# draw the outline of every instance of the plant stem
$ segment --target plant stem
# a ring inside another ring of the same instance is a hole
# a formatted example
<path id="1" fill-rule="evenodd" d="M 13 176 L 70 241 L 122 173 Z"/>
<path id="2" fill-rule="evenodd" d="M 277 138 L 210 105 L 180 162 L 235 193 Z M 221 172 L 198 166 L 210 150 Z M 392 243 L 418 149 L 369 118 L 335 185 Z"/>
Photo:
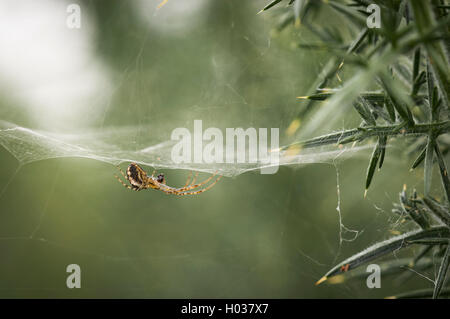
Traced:
<path id="1" fill-rule="evenodd" d="M 416 124 L 412 126 L 406 126 L 405 123 L 400 123 L 395 125 L 381 126 L 374 126 L 352 129 L 342 131 L 317 137 L 309 140 L 293 143 L 283 147 L 282 150 L 286 149 L 294 145 L 300 146 L 306 148 L 321 146 L 332 144 L 345 144 L 357 141 L 361 141 L 370 137 L 377 136 L 416 135 L 426 135 L 430 133 L 430 131 L 434 133 L 436 137 L 442 134 L 450 132 L 450 120 L 446 121 L 433 123 L 428 123 Z"/>

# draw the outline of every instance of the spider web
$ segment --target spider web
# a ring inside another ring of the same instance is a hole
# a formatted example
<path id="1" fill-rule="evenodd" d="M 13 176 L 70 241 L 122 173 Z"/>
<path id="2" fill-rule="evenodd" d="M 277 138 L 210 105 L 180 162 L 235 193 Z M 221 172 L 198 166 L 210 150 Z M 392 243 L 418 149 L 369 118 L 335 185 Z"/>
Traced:
<path id="1" fill-rule="evenodd" d="M 212 164 L 180 163 L 174 163 L 171 156 L 173 147 L 177 142 L 169 139 L 148 143 L 144 141 L 138 144 L 136 142 L 136 129 L 132 127 L 114 127 L 110 129 L 103 129 L 99 132 L 94 131 L 77 134 L 61 134 L 31 129 L 0 121 L 0 144 L 16 158 L 21 165 L 46 159 L 66 157 L 76 157 L 87 158 L 117 165 L 124 162 L 134 162 L 156 168 L 195 170 L 211 173 L 219 170 L 219 174 L 230 177 L 270 166 L 270 164 L 258 163 L 216 163 Z M 293 154 L 289 151 L 279 151 L 279 165 L 301 165 L 319 163 L 335 163 L 349 157 L 353 158 L 361 151 L 368 149 L 371 145 L 353 147 L 351 146 L 341 147 L 334 146 L 312 148 L 301 150 L 299 154 Z M 152 137 L 152 126 L 145 128 L 139 128 L 149 133 Z M 133 149 L 129 149 L 131 141 L 134 141 Z"/>

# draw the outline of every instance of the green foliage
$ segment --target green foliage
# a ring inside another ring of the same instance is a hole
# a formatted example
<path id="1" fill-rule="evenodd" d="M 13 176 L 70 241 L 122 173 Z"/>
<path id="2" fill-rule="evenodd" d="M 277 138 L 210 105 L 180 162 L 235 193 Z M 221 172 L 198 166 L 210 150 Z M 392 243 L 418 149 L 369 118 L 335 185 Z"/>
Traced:
<path id="1" fill-rule="evenodd" d="M 308 28 L 318 39 L 318 43 L 298 43 L 299 48 L 332 51 L 334 57 L 326 65 L 314 83 L 314 91 L 298 98 L 308 101 L 294 120 L 302 119 L 315 109 L 315 104 L 325 100 L 337 110 L 344 105 L 352 105 L 362 120 L 359 127 L 317 137 L 304 141 L 295 141 L 285 148 L 295 145 L 305 148 L 325 145 L 367 142 L 373 139 L 377 140 L 368 166 L 365 187 L 366 193 L 375 175 L 376 167 L 382 168 L 388 142 L 400 138 L 413 140 L 414 150 L 409 152 L 419 154 L 411 164 L 412 170 L 424 164 L 424 195 L 420 198 L 415 191 L 408 198 L 405 188 L 400 195 L 400 204 L 394 204 L 393 212 L 416 223 L 419 229 L 378 243 L 338 264 L 329 271 L 318 283 L 352 270 L 367 262 L 411 245 L 425 246 L 422 252 L 408 263 L 411 268 L 432 253 L 441 258 L 439 270 L 433 291 L 410 292 L 396 297 L 437 297 L 448 294 L 449 290 L 445 285 L 450 256 L 450 184 L 445 159 L 449 149 L 448 136 L 450 129 L 450 111 L 449 96 L 450 92 L 449 31 L 450 22 L 449 7 L 445 0 L 385 0 L 371 1 L 359 0 L 325 1 L 299 0 L 283 1 L 277 0 L 269 3 L 262 11 L 277 7 L 280 18 L 277 29 L 282 30 L 291 26 Z M 343 26 L 348 26 L 346 32 L 351 34 L 351 40 L 342 28 L 331 28 L 315 19 L 322 10 L 341 16 Z M 381 9 L 381 28 L 369 29 L 367 23 L 367 6 L 373 2 Z M 437 165 L 439 169 L 443 195 L 439 201 L 432 197 L 432 184 L 433 168 Z M 341 81 L 338 74 L 344 65 L 351 65 L 353 72 L 351 77 L 334 88 L 327 87 L 337 78 Z M 434 267 L 431 262 L 425 268 Z M 373 90 L 374 81 L 378 89 Z"/>

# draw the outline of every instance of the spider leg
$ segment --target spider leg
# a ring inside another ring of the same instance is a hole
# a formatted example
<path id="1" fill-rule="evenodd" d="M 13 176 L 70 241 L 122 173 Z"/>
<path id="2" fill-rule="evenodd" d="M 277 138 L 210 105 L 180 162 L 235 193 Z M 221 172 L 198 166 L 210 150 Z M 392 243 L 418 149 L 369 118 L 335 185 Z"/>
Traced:
<path id="1" fill-rule="evenodd" d="M 190 186 L 194 185 L 194 184 L 196 181 L 199 174 L 199 172 L 197 171 L 193 179 L 192 178 L 192 182 L 188 185 Z M 186 184 L 185 188 L 187 186 Z"/>
<path id="2" fill-rule="evenodd" d="M 128 179 L 128 177 L 119 166 L 116 166 L 122 175 L 127 181 Z"/>
<path id="3" fill-rule="evenodd" d="M 157 190 L 159 190 L 167 194 L 176 194 L 176 192 L 172 189 L 168 189 L 160 188 Z"/>
<path id="4" fill-rule="evenodd" d="M 182 187 L 187 187 L 189 185 L 192 175 L 192 171 L 190 171 L 188 177 L 184 186 Z"/>
<path id="5" fill-rule="evenodd" d="M 176 189 L 177 192 L 182 192 L 194 189 L 199 187 L 207 183 L 212 180 L 217 173 L 218 171 L 215 172 L 215 173 L 205 180 L 203 182 L 193 185 L 192 184 L 187 187 L 184 187 Z"/>
<path id="6" fill-rule="evenodd" d="M 126 184 L 116 175 L 113 176 L 125 187 L 131 190 L 133 190 L 133 188 L 129 185 Z"/>
<path id="7" fill-rule="evenodd" d="M 188 195 L 194 195 L 199 194 L 208 190 L 214 186 L 221 178 L 223 176 L 219 176 L 215 181 L 206 187 L 200 190 L 191 192 L 177 192 L 173 193 L 173 194 L 181 196 Z"/>
<path id="8" fill-rule="evenodd" d="M 184 188 L 194 185 L 195 181 L 197 180 L 198 172 L 195 173 L 194 177 L 191 182 L 190 180 L 192 176 L 192 171 L 189 172 L 189 177 L 188 179 L 182 188 Z"/>

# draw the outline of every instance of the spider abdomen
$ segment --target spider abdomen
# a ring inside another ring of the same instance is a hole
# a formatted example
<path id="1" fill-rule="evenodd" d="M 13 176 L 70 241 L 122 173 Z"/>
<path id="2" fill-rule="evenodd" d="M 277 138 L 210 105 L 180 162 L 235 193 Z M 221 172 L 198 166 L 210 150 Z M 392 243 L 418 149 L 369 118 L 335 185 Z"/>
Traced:
<path id="1" fill-rule="evenodd" d="M 140 189 L 138 190 L 142 189 L 145 184 L 146 179 L 146 174 L 137 164 L 133 163 L 132 163 L 128 166 L 127 171 L 127 178 L 130 183 L 135 190 Z"/>

